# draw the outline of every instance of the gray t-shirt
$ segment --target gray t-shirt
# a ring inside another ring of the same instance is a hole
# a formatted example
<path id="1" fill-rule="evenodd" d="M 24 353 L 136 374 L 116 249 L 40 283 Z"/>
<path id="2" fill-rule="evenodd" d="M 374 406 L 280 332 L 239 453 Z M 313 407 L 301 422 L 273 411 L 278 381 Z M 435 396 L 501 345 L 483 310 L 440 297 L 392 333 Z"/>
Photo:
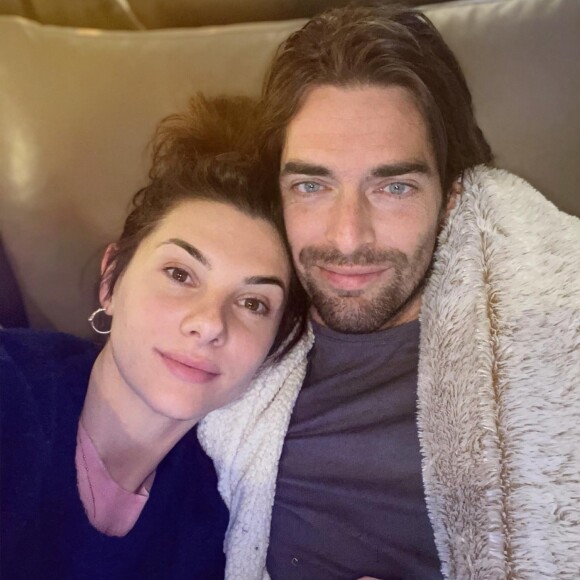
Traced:
<path id="1" fill-rule="evenodd" d="M 292 415 L 280 462 L 267 563 L 267 569 L 274 580 L 354 580 L 366 574 L 381 579 L 440 579 L 442 575 L 425 503 L 416 417 L 419 323 L 415 321 L 387 330 L 366 335 L 348 335 L 314 324 L 316 340 L 310 358 L 306 379 Z"/>

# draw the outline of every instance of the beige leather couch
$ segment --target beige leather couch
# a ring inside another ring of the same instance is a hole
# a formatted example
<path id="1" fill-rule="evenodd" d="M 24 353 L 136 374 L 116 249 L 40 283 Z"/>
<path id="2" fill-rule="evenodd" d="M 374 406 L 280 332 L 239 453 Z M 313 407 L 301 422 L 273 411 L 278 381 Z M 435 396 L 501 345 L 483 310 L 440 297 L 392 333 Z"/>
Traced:
<path id="1" fill-rule="evenodd" d="M 146 144 L 158 119 L 184 105 L 189 94 L 200 90 L 210 94 L 258 94 L 263 73 L 275 47 L 303 22 L 295 20 L 214 27 L 145 31 L 105 31 L 46 26 L 19 17 L 0 16 L 0 231 L 6 255 L 0 265 L 0 310 L 12 315 L 17 305 L 9 284 L 12 273 L 21 292 L 26 313 L 32 326 L 54 328 L 82 335 L 90 335 L 86 319 L 94 305 L 94 285 L 101 249 L 118 234 L 129 198 L 143 182 L 147 167 Z M 457 54 L 472 88 L 478 118 L 496 153 L 497 164 L 526 178 L 563 210 L 580 216 L 580 0 L 475 0 L 428 5 L 425 9 Z"/>
<path id="2" fill-rule="evenodd" d="M 80 1 L 62 0 L 1 0 L 0 5 L 0 14 L 18 15 L 47 24 L 66 26 L 132 30 L 219 25 L 246 22 L 256 22 L 307 18 L 328 8 L 347 4 L 352 0 L 84 0 Z M 403 0 L 406 5 L 422 5 L 439 2 L 437 0 Z M 382 0 L 387 3 L 397 0 Z"/>

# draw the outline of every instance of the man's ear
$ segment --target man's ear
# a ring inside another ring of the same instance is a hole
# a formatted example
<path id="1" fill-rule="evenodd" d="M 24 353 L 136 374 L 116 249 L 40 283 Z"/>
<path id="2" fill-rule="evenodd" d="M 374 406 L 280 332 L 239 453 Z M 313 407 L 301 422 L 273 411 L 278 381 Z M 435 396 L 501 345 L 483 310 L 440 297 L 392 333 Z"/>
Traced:
<path id="1" fill-rule="evenodd" d="M 109 316 L 112 316 L 113 312 L 113 303 L 112 288 L 110 288 L 110 278 L 114 262 L 113 256 L 116 249 L 116 244 L 109 244 L 104 253 L 100 266 L 99 301 L 101 305 Z"/>
<path id="2" fill-rule="evenodd" d="M 458 201 L 463 192 L 463 177 L 461 173 L 453 182 L 450 189 L 447 199 L 446 206 L 444 212 L 444 221 L 446 221 L 450 214 L 457 204 Z"/>

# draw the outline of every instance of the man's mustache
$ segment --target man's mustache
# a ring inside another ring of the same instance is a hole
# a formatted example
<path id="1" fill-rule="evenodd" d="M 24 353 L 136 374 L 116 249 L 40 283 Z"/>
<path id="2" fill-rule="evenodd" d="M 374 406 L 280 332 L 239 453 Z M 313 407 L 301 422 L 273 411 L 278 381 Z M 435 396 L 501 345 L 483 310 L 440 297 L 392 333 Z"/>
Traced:
<path id="1" fill-rule="evenodd" d="M 374 265 L 378 266 L 387 265 L 397 265 L 404 266 L 407 262 L 407 256 L 399 250 L 393 249 L 381 249 L 365 247 L 360 248 L 351 254 L 346 255 L 335 248 L 327 248 L 310 246 L 302 249 L 299 254 L 298 259 L 301 264 L 305 267 L 311 267 L 317 265 L 352 266 L 365 266 Z"/>

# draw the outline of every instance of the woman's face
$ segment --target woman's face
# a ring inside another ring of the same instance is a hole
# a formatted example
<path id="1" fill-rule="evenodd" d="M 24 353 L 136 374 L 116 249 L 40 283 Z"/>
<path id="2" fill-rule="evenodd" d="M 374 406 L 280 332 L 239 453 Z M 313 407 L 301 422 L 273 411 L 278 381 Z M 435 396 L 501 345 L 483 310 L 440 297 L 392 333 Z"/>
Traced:
<path id="1" fill-rule="evenodd" d="M 253 218 L 226 204 L 202 200 L 183 202 L 172 210 L 141 244 L 115 286 L 110 301 L 104 300 L 105 288 L 100 294 L 106 310 L 113 318 L 110 338 L 103 352 L 108 380 L 119 381 L 121 388 L 129 388 L 155 412 L 172 419 L 199 420 L 207 413 L 232 401 L 240 396 L 267 355 L 274 341 L 284 308 L 290 276 L 289 260 L 279 235 L 271 224 L 259 218 Z"/>

